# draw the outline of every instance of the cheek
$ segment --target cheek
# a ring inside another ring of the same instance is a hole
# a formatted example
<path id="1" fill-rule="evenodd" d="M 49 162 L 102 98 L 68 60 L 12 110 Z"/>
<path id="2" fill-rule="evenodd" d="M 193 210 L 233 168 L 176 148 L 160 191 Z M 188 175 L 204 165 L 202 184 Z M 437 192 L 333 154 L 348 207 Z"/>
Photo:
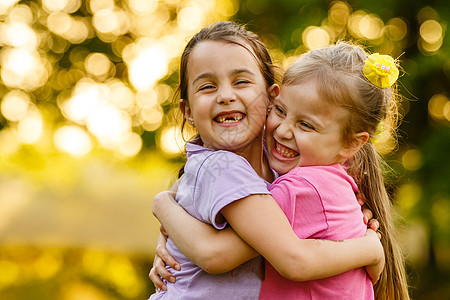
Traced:
<path id="1" fill-rule="evenodd" d="M 266 123 L 266 132 L 273 132 L 275 128 L 279 125 L 279 122 L 277 120 L 276 116 L 275 116 L 273 111 L 271 112 L 270 112 L 267 118 Z"/>

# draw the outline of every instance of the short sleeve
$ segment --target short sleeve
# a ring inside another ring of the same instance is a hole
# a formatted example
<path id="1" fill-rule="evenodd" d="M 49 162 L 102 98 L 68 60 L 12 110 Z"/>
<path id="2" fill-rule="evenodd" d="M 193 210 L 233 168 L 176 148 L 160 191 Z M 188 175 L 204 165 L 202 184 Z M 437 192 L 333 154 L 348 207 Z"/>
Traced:
<path id="1" fill-rule="evenodd" d="M 231 152 L 225 151 L 215 151 L 206 158 L 198 170 L 193 194 L 195 211 L 199 214 L 202 219 L 211 224 L 218 229 L 222 229 L 226 226 L 226 222 L 218 222 L 217 217 L 223 207 L 233 202 L 254 194 L 269 194 L 267 183 L 255 172 L 247 160 L 240 156 Z"/>
<path id="2" fill-rule="evenodd" d="M 294 174 L 288 174 L 282 176 L 272 183 L 269 189 L 273 197 L 286 215 L 294 231 L 299 238 L 320 238 L 328 228 L 326 214 L 321 197 L 315 187 L 304 177 Z"/>

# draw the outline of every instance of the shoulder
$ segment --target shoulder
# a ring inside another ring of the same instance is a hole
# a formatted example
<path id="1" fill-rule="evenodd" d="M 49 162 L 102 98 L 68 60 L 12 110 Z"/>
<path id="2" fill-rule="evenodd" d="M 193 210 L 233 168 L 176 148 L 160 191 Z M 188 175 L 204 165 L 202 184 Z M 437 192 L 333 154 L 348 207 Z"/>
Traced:
<path id="1" fill-rule="evenodd" d="M 300 195 L 313 194 L 317 195 L 316 187 L 314 181 L 309 179 L 311 178 L 310 174 L 314 174 L 313 170 L 305 170 L 304 171 L 305 167 L 298 167 L 283 175 L 278 178 L 272 183 L 270 187 L 270 191 L 274 194 L 278 194 L 280 193 L 287 194 L 298 197 Z"/>
<path id="2" fill-rule="evenodd" d="M 355 185 L 354 181 L 352 177 L 348 175 L 344 168 L 339 163 L 334 165 L 322 166 L 309 166 L 297 168 L 293 170 L 293 175 L 300 180 L 305 180 L 309 181 L 312 185 L 329 185 L 333 183 L 338 184 L 349 184 L 353 186 Z"/>
<path id="3" fill-rule="evenodd" d="M 347 186 L 349 185 L 353 187 L 353 189 L 357 189 L 355 182 L 346 172 L 341 165 L 331 165 L 327 166 L 308 166 L 298 167 L 281 176 L 274 181 L 271 186 L 271 190 L 276 189 L 286 189 L 300 191 L 301 193 L 305 193 L 305 188 L 309 187 L 317 191 L 336 187 L 336 185 L 343 185 Z"/>
<path id="4" fill-rule="evenodd" d="M 271 185 L 277 185 L 282 184 L 280 185 L 295 183 L 299 184 L 300 183 L 311 184 L 319 179 L 323 180 L 324 176 L 327 176 L 328 172 L 327 168 L 322 166 L 307 166 L 303 167 L 298 167 L 283 175 L 276 179 Z"/>
<path id="5" fill-rule="evenodd" d="M 236 184 L 237 186 L 241 186 L 247 184 L 254 186 L 264 186 L 266 190 L 268 185 L 255 171 L 247 160 L 241 156 L 229 151 L 218 150 L 216 151 L 209 151 L 199 154 L 201 156 L 192 166 L 191 173 L 196 179 L 201 181 L 206 180 L 211 183 L 215 182 L 217 184 L 222 185 L 226 185 L 225 182 Z"/>

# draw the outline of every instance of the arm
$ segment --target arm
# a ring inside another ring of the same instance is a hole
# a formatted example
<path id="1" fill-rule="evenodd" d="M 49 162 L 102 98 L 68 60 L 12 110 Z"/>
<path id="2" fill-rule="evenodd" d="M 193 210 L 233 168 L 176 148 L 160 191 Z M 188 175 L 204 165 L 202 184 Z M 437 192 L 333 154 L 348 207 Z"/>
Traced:
<path id="1" fill-rule="evenodd" d="M 166 231 L 179 249 L 186 257 L 207 272 L 213 274 L 226 272 L 257 256 L 259 254 L 246 243 L 229 227 L 222 230 L 217 230 L 213 227 L 198 220 L 190 215 L 180 206 L 176 203 L 170 193 L 162 192 L 156 196 L 153 202 L 153 213 L 163 225 Z M 195 236 L 195 240 L 191 239 Z"/>
<path id="2" fill-rule="evenodd" d="M 267 259 L 282 276 L 292 280 L 301 281 L 322 278 L 338 274 L 356 268 L 368 265 L 376 265 L 384 262 L 383 250 L 380 241 L 375 233 L 369 229 L 365 237 L 336 242 L 323 240 L 301 240 L 294 233 L 283 212 L 271 196 L 267 195 L 252 195 L 229 204 L 220 211 L 239 236 Z"/>
<path id="3" fill-rule="evenodd" d="M 222 213 L 240 236 L 244 239 L 260 253 L 284 276 L 292 280 L 308 280 L 335 275 L 349 270 L 367 265 L 374 266 L 369 270 L 372 280 L 377 280 L 384 265 L 383 250 L 375 232 L 369 229 L 365 237 L 337 242 L 322 240 L 301 240 L 294 233 L 284 214 L 270 195 L 254 195 L 234 202 L 222 209 Z M 258 254 L 244 242 L 229 228 L 219 231 L 210 226 L 203 223 L 191 216 L 171 198 L 168 193 L 162 193 L 154 200 L 153 211 L 179 249 L 192 261 L 209 272 L 214 273 L 226 272 L 234 268 Z M 191 239 L 195 235 L 195 242 Z"/>

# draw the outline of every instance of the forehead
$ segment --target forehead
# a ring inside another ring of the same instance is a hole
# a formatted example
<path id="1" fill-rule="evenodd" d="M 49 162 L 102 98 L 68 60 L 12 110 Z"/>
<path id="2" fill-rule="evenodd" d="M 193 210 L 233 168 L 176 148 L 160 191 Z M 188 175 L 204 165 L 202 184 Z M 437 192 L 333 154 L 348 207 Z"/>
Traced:
<path id="1" fill-rule="evenodd" d="M 241 45 L 235 43 L 220 41 L 203 41 L 198 43 L 191 53 L 189 57 L 187 66 L 190 79 L 191 80 L 193 75 L 200 72 L 211 72 L 224 71 L 234 69 L 238 69 L 246 68 L 255 73 L 262 74 L 257 61 L 256 56 L 250 46 L 240 41 Z"/>
<path id="2" fill-rule="evenodd" d="M 278 99 L 289 108 L 293 114 L 300 116 L 304 114 L 313 114 L 335 120 L 340 120 L 347 117 L 348 111 L 344 108 L 327 101 L 320 91 L 315 80 L 310 80 L 293 85 L 282 86 L 281 91 Z"/>

